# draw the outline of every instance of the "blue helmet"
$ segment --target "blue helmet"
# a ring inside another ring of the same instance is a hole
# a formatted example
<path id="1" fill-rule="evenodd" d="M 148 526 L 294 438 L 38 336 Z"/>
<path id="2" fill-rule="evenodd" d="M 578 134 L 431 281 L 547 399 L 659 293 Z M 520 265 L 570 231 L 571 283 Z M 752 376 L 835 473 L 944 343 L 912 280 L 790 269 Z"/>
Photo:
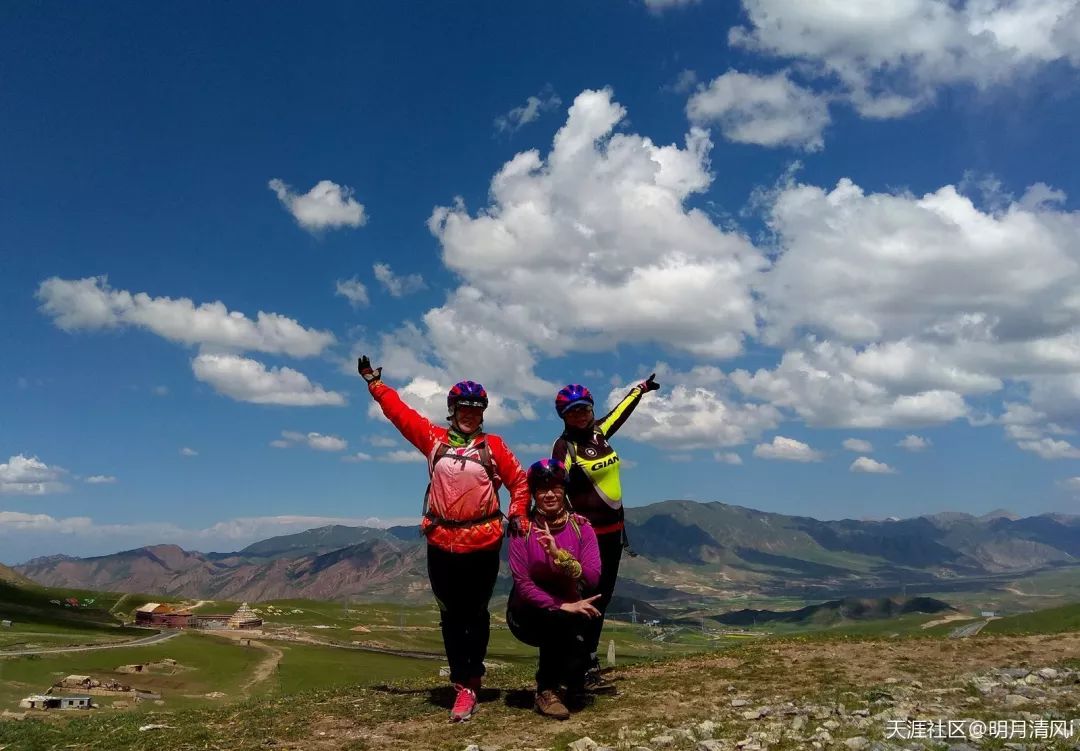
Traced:
<path id="1" fill-rule="evenodd" d="M 447 405 L 449 413 L 453 413 L 457 406 L 472 406 L 486 409 L 489 403 L 486 391 L 482 385 L 470 380 L 459 382 L 452 387 L 447 396 Z"/>
<path id="2" fill-rule="evenodd" d="M 586 404 L 591 407 L 594 405 L 592 394 L 587 388 L 579 384 L 569 384 L 559 391 L 556 397 L 555 404 L 557 413 L 561 418 L 570 409 L 578 405 Z"/>
<path id="3" fill-rule="evenodd" d="M 554 485 L 566 486 L 568 480 L 566 466 L 557 460 L 553 459 L 542 459 L 532 464 L 527 471 L 527 482 L 530 492 L 534 491 L 539 487 L 550 487 Z"/>

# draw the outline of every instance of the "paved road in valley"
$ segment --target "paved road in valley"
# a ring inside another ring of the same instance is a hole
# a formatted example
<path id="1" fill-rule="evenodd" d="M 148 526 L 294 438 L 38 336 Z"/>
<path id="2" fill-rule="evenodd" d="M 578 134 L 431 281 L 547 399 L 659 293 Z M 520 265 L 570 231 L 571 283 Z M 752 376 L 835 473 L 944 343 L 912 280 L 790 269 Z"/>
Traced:
<path id="1" fill-rule="evenodd" d="M 181 631 L 163 631 L 149 636 L 131 641 L 107 643 L 98 645 L 32 649 L 28 650 L 4 651 L 0 650 L 0 657 L 13 656 L 21 656 L 39 654 L 90 651 L 105 649 L 148 646 L 166 641 L 178 635 Z"/>

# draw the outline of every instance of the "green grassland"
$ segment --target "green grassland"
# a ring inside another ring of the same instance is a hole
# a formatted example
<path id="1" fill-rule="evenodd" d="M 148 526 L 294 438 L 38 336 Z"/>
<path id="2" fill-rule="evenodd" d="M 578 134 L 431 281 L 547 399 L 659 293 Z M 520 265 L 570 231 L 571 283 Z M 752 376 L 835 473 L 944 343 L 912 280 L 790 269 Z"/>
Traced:
<path id="1" fill-rule="evenodd" d="M 8 739 L 33 740 L 26 748 L 87 748 L 76 730 L 106 729 L 118 739 L 127 737 L 135 720 L 119 717 L 126 714 L 178 726 L 189 748 L 246 748 L 232 736 L 206 735 L 206 725 L 227 710 L 255 720 L 269 704 L 279 708 L 288 696 L 300 703 L 338 700 L 342 695 L 374 690 L 380 712 L 397 713 L 403 705 L 388 701 L 396 695 L 425 696 L 447 684 L 438 674 L 444 662 L 438 610 L 432 605 L 368 604 L 290 599 L 249 604 L 265 619 L 263 634 L 252 636 L 252 644 L 210 633 L 184 632 L 163 644 L 85 652 L 0 658 L 0 708 L 14 710 L 20 698 L 41 691 L 66 674 L 88 674 L 102 681 L 113 679 L 163 694 L 164 705 L 146 702 L 123 711 L 111 710 L 109 698 L 93 716 L 80 718 L 51 712 L 42 722 L 0 723 L 0 748 Z M 891 619 L 857 622 L 794 624 L 769 623 L 757 628 L 728 629 L 707 618 L 712 613 L 745 607 L 790 611 L 808 603 L 794 598 L 730 598 L 718 609 L 717 601 L 702 598 L 679 607 L 682 625 L 647 626 L 609 619 L 601 643 L 602 659 L 611 640 L 615 642 L 616 664 L 622 667 L 727 649 L 744 650 L 769 641 L 851 639 L 942 639 L 960 623 L 947 623 L 924 630 L 923 625 L 942 616 L 913 613 Z M 143 602 L 162 599 L 144 596 L 77 592 L 13 587 L 0 592 L 0 605 L 21 607 L 25 617 L 11 631 L 0 630 L 0 649 L 18 639 L 49 644 L 147 635 L 145 630 L 121 629 L 115 625 Z M 488 656 L 491 685 L 527 685 L 535 668 L 536 650 L 517 641 L 505 626 L 503 599 L 491 602 L 492 630 Z M 989 634 L 1053 633 L 1080 628 L 1080 603 L 993 621 L 983 632 Z M 116 666 L 158 660 L 171 657 L 187 669 L 172 673 L 116 674 Z M 231 613 L 240 603 L 220 601 L 201 604 L 199 612 Z M 110 736 L 111 748 L 150 748 L 136 732 L 127 746 Z M 430 660 L 378 651 L 371 648 L 430 654 Z M 48 601 L 79 597 L 79 608 L 64 608 Z M 430 711 L 430 705 L 410 699 L 408 712 Z M 977 617 L 976 604 L 964 603 L 964 612 Z M 303 718 L 290 711 L 288 715 L 302 725 Z M 296 642 L 297 637 L 323 643 Z M 954 601 L 948 592 L 941 599 Z"/>
<path id="2" fill-rule="evenodd" d="M 266 658 L 266 652 L 252 647 L 246 647 L 204 634 L 185 632 L 165 642 L 144 647 L 118 648 L 96 651 L 48 654 L 0 658 L 0 706 L 12 710 L 25 695 L 43 691 L 59 679 L 70 674 L 89 675 L 101 681 L 116 680 L 129 685 L 162 693 L 168 704 L 191 705 L 207 703 L 200 695 L 215 691 L 234 696 L 255 665 Z M 171 658 L 187 669 L 172 674 L 155 672 L 140 674 L 116 673 L 117 666 L 161 660 Z"/>
<path id="3" fill-rule="evenodd" d="M 983 629 L 981 633 L 990 634 L 1020 634 L 1053 633 L 1080 630 L 1080 602 L 991 620 Z"/>
<path id="4" fill-rule="evenodd" d="M 90 591 L 16 586 L 0 581 L 0 619 L 12 621 L 12 626 L 0 628 L 0 651 L 37 648 L 49 648 L 95 644 L 129 640 L 146 636 L 146 631 L 122 627 L 121 622 L 126 619 L 116 613 L 117 606 L 133 600 L 139 602 L 138 596 Z"/>

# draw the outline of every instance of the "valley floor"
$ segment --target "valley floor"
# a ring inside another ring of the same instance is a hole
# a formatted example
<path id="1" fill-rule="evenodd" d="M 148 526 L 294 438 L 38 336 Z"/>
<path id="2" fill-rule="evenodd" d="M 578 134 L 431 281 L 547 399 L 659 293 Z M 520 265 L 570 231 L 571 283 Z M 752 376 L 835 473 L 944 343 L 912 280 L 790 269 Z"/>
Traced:
<path id="1" fill-rule="evenodd" d="M 104 713 L 74 720 L 56 717 L 0 722 L 0 747 L 3 751 L 63 749 L 268 749 L 298 751 L 381 749 L 509 749 L 692 749 L 699 751 L 820 748 L 873 749 L 975 747 L 970 724 L 956 726 L 951 738 L 935 738 L 931 721 L 977 720 L 1011 735 L 981 740 L 979 748 L 1002 748 L 1006 741 L 1032 749 L 1074 748 L 1080 737 L 1080 633 L 1033 636 L 980 636 L 972 639 L 816 637 L 751 642 L 720 652 L 617 667 L 610 674 L 620 691 L 616 697 L 600 697 L 565 723 L 546 720 L 531 712 L 530 672 L 522 667 L 499 673 L 482 693 L 481 711 L 472 721 L 455 726 L 445 722 L 451 694 L 438 679 L 416 678 L 369 687 L 264 695 L 219 708 L 143 714 Z M 1071 737 L 1048 738 L 1067 729 Z M 139 731 L 145 725 L 168 726 Z"/>

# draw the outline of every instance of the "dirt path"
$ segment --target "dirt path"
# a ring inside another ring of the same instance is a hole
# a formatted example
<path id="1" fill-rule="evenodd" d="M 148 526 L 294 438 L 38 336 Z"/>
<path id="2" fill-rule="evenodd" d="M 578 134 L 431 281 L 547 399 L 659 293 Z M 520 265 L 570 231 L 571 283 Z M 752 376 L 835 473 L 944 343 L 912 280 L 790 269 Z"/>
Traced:
<path id="1" fill-rule="evenodd" d="M 922 624 L 919 628 L 926 629 L 939 625 L 961 620 L 973 620 L 975 616 L 972 616 L 960 613 L 954 613 L 939 619 L 932 620 Z"/>
<path id="2" fill-rule="evenodd" d="M 1005 590 L 1016 595 L 1024 597 L 1045 598 L 1060 598 L 1064 595 L 1058 594 L 1048 594 L 1026 593 L 1014 587 L 1005 587 Z"/>
<path id="3" fill-rule="evenodd" d="M 283 651 L 260 641 L 248 640 L 249 645 L 267 652 L 267 657 L 256 666 L 248 680 L 241 687 L 242 692 L 247 695 L 253 686 L 269 678 L 276 670 L 283 656 Z"/>

